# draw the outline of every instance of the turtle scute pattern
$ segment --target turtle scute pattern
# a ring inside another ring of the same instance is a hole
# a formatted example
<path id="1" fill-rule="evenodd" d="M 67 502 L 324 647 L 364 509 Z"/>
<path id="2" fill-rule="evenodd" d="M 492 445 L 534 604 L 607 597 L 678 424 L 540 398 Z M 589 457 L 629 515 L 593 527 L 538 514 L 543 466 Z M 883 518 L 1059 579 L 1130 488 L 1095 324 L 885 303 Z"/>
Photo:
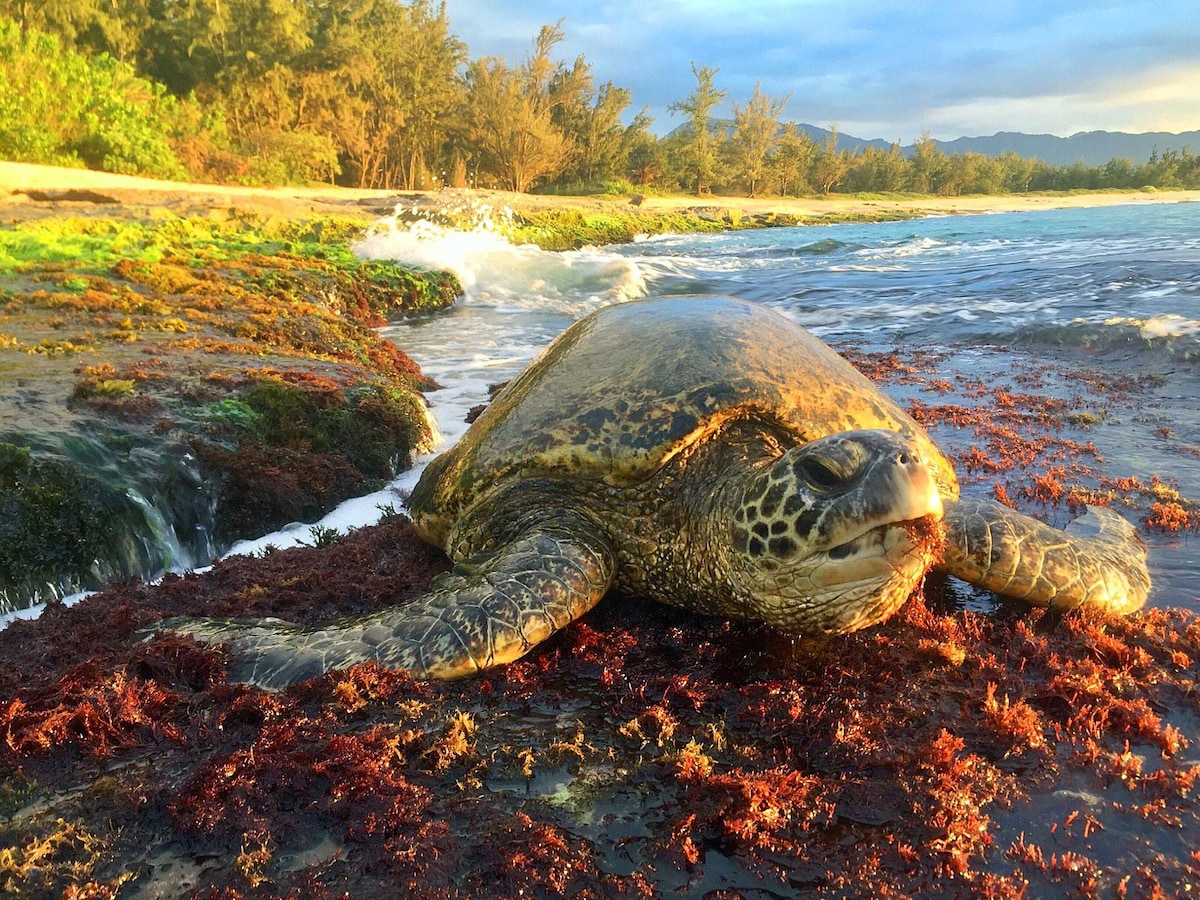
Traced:
<path id="1" fill-rule="evenodd" d="M 801 538 L 811 531 L 818 517 L 813 498 L 791 490 L 801 475 L 797 470 L 794 478 L 787 478 L 773 467 L 754 480 L 743 504 L 735 511 L 732 531 L 734 548 L 752 558 L 760 558 L 767 554 L 777 558 L 787 558 L 799 550 Z M 802 459 L 793 464 L 797 469 L 804 464 Z"/>
<path id="2" fill-rule="evenodd" d="M 599 482 L 611 488 L 643 483 L 673 458 L 708 440 L 722 440 L 726 425 L 735 420 L 754 420 L 760 429 L 770 429 L 785 449 L 828 434 L 864 429 L 888 429 L 914 440 L 947 498 L 958 496 L 953 468 L 922 428 L 860 373 L 816 337 L 758 303 L 704 296 L 635 301 L 605 308 L 569 328 L 499 394 L 466 434 L 417 485 L 411 506 L 419 534 L 442 547 L 450 528 L 482 495 L 520 479 L 537 477 Z"/>

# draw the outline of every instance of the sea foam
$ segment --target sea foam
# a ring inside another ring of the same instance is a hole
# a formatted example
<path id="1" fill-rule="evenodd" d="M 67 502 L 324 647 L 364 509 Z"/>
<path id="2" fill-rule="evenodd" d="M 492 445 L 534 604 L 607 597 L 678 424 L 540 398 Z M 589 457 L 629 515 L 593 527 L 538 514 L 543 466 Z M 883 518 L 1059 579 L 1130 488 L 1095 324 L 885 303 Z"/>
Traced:
<path id="1" fill-rule="evenodd" d="M 647 289 L 646 278 L 636 261 L 591 247 L 566 252 L 549 252 L 531 244 L 513 244 L 504 234 L 511 229 L 514 214 L 506 207 L 497 208 L 467 200 L 460 205 L 439 207 L 433 210 L 418 206 L 399 206 L 393 215 L 380 221 L 352 248 L 361 258 L 389 260 L 420 268 L 448 270 L 457 276 L 464 289 L 463 303 L 533 309 L 577 317 L 602 306 L 645 296 Z"/>

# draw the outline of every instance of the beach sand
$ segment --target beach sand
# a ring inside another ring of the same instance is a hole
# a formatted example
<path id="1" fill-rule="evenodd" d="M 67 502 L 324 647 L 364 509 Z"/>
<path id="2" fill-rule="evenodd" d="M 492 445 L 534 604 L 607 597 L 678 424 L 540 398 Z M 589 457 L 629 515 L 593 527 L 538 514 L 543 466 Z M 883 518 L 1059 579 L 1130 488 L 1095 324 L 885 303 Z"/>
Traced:
<path id="1" fill-rule="evenodd" d="M 886 199 L 836 195 L 812 198 L 707 196 L 646 196 L 637 208 L 625 197 L 574 197 L 525 194 L 492 190 L 431 192 L 357 189 L 334 186 L 249 187 L 165 181 L 86 170 L 0 161 L 0 222 L 27 220 L 77 207 L 81 213 L 105 212 L 102 197 L 126 207 L 126 215 L 162 208 L 183 215 L 234 209 L 251 210 L 268 215 L 292 216 L 339 214 L 372 218 L 390 213 L 398 202 L 437 204 L 447 197 L 457 200 L 467 194 L 494 206 L 508 206 L 519 212 L 571 207 L 587 211 L 658 212 L 699 207 L 722 207 L 747 213 L 784 213 L 806 218 L 859 216 L 884 218 L 899 212 L 920 216 L 1007 212 L 1045 209 L 1097 207 L 1124 204 L 1200 201 L 1200 191 L 1153 190 Z M 57 195 L 66 192 L 91 192 L 95 196 L 72 199 Z"/>

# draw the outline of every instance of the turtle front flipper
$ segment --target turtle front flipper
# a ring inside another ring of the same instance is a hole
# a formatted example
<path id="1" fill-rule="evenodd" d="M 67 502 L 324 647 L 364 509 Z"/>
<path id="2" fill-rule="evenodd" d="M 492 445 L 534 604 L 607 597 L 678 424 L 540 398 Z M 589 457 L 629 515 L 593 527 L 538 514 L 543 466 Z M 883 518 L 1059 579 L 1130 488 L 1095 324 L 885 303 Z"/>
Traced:
<path id="1" fill-rule="evenodd" d="M 256 622 L 201 619 L 171 619 L 160 626 L 209 643 L 228 643 L 232 651 L 229 678 L 275 689 L 335 669 L 374 659 L 387 668 L 404 669 L 421 678 L 455 678 L 515 660 L 593 607 L 607 591 L 616 567 L 615 555 L 601 536 L 584 534 L 561 519 L 524 534 L 488 554 L 475 555 L 468 564 L 436 579 L 427 593 L 406 604 L 364 616 L 343 619 L 321 626 L 302 628 L 273 619 Z"/>
<path id="2" fill-rule="evenodd" d="M 962 498 L 946 507 L 947 540 L 941 570 L 981 587 L 1043 607 L 1070 609 L 1083 605 L 1100 607 L 1119 614 L 1131 613 L 1144 605 L 1151 585 L 1146 563 L 1146 550 L 1132 525 L 1112 510 L 1089 507 L 1087 514 L 1071 523 L 1064 532 L 994 501 Z"/>

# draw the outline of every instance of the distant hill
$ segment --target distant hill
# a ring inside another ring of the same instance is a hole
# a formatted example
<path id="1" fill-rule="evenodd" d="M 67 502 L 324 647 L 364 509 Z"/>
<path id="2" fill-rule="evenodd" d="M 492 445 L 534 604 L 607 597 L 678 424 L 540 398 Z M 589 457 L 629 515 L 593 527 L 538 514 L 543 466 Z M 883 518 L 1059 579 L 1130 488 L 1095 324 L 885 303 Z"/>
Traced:
<path id="1" fill-rule="evenodd" d="M 949 154 L 975 152 L 991 156 L 1012 152 L 1024 157 L 1038 158 L 1051 165 L 1068 165 L 1079 160 L 1090 166 L 1102 165 L 1114 158 L 1127 158 L 1136 164 L 1146 163 L 1155 149 L 1160 154 L 1168 150 L 1180 151 L 1187 146 L 1193 153 L 1200 154 L 1200 131 L 1191 131 L 1178 134 L 1159 132 L 1133 134 L 1120 132 L 1092 131 L 1077 133 L 1065 138 L 1047 134 L 1028 134 L 1017 132 L 1000 132 L 991 136 L 964 137 L 949 141 L 934 141 L 941 151 Z M 838 133 L 838 148 L 852 151 L 871 146 L 888 149 L 892 142 L 879 139 L 865 139 Z M 798 126 L 822 143 L 830 132 L 826 129 L 803 123 Z M 910 143 L 902 148 L 907 155 L 913 149 Z"/>
<path id="2" fill-rule="evenodd" d="M 852 152 L 869 147 L 875 147 L 885 150 L 889 149 L 893 142 L 881 139 L 865 139 L 838 132 L 837 150 L 847 150 Z M 797 123 L 798 130 L 808 133 L 817 143 L 823 145 L 831 130 L 805 123 Z M 911 146 L 901 147 L 906 155 L 911 150 Z"/>
<path id="3" fill-rule="evenodd" d="M 1132 134 L 1121 132 L 1091 131 L 1077 133 L 1065 138 L 1047 134 L 1029 134 L 1018 132 L 999 132 L 991 136 L 963 137 L 948 141 L 934 140 L 935 145 L 943 152 L 949 154 L 975 152 L 990 156 L 1011 152 L 1023 157 L 1036 158 L 1050 165 L 1068 165 L 1081 160 L 1088 166 L 1101 166 L 1115 158 L 1126 158 L 1135 164 L 1145 164 L 1156 150 L 1160 155 L 1168 150 L 1182 151 L 1186 146 L 1193 154 L 1200 155 L 1200 130 L 1181 133 L 1154 132 Z M 894 142 L 882 139 L 866 139 L 838 132 L 838 149 L 853 152 L 869 147 L 888 150 Z M 823 144 L 830 133 L 829 129 L 806 123 L 797 123 L 797 127 L 808 134 L 819 144 Z M 710 128 L 716 134 L 733 129 L 733 120 L 720 119 L 711 121 Z M 912 143 L 902 146 L 902 152 L 907 156 L 914 150 Z M 682 131 L 687 125 L 679 125 L 670 134 Z"/>

